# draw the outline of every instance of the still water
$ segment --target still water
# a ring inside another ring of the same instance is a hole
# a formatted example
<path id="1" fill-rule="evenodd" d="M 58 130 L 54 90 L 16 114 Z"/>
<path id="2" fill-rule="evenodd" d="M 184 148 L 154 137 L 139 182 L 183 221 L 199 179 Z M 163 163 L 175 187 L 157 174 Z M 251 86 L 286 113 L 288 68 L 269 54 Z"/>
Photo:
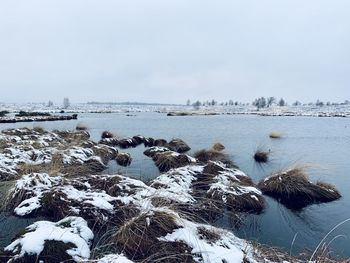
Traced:
<path id="1" fill-rule="evenodd" d="M 80 114 L 77 121 L 6 124 L 0 124 L 0 129 L 28 126 L 38 126 L 48 129 L 74 129 L 78 123 L 86 124 L 93 140 L 99 140 L 102 131 L 108 130 L 121 137 L 128 137 L 140 134 L 148 137 L 170 139 L 178 137 L 186 141 L 192 148 L 192 153 L 197 150 L 210 147 L 214 142 L 222 142 L 226 147 L 226 152 L 230 154 L 234 162 L 248 175 L 256 182 L 275 171 L 295 165 L 306 165 L 310 167 L 309 174 L 313 181 L 321 180 L 334 184 L 343 196 L 340 200 L 325 204 L 310 206 L 298 212 L 291 211 L 270 198 L 266 197 L 268 205 L 263 214 L 256 216 L 249 216 L 241 228 L 235 229 L 226 217 L 221 220 L 220 225 L 231 229 L 240 237 L 258 241 L 265 244 L 280 247 L 293 254 L 308 249 L 313 250 L 327 233 L 336 225 L 350 217 L 350 118 L 275 117 L 266 117 L 239 115 L 168 117 L 163 114 L 155 113 L 136 113 L 134 117 L 121 114 Z M 134 149 L 124 150 L 131 153 L 134 160 L 131 166 L 125 169 L 112 162 L 106 173 L 112 173 L 120 172 L 147 181 L 157 176 L 158 172 L 151 160 L 142 154 L 144 150 L 143 145 Z M 334 231 L 326 240 L 334 254 L 344 257 L 350 257 L 350 222 L 347 222 Z M 271 161 L 267 164 L 262 166 L 255 163 L 252 156 L 257 147 L 271 150 Z M 268 136 L 271 131 L 283 132 L 283 139 L 271 140 Z M 16 221 L 2 215 L 0 230 L 4 225 Z M 17 221 L 18 227 L 31 223 L 27 220 Z"/>

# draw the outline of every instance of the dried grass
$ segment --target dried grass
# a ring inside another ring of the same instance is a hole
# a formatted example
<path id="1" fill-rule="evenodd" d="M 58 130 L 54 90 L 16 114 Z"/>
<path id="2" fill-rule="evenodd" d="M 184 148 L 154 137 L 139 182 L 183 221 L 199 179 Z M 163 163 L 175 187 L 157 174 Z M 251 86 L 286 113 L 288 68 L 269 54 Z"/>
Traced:
<path id="1" fill-rule="evenodd" d="M 221 162 L 227 166 L 228 167 L 233 168 L 237 168 L 237 167 L 231 160 L 228 154 L 226 154 L 222 152 L 217 151 L 210 149 L 212 150 L 208 150 L 202 149 L 204 150 L 197 151 L 194 155 L 195 158 L 199 161 L 203 163 L 207 163 L 210 161 L 217 161 Z"/>
<path id="2" fill-rule="evenodd" d="M 258 186 L 264 194 L 268 195 L 277 199 L 288 207 L 294 209 L 300 209 L 308 205 L 315 203 L 329 202 L 341 198 L 341 194 L 336 189 L 333 185 L 321 182 L 317 182 L 316 184 L 311 183 L 305 171 L 305 168 L 299 167 L 294 168 L 279 172 L 261 181 Z"/>
<path id="3" fill-rule="evenodd" d="M 181 154 L 174 154 L 174 152 L 165 152 L 161 153 L 158 153 L 154 155 L 153 160 L 158 169 L 162 172 L 166 172 L 170 170 L 170 169 L 182 167 L 190 164 L 191 162 L 187 155 Z"/>

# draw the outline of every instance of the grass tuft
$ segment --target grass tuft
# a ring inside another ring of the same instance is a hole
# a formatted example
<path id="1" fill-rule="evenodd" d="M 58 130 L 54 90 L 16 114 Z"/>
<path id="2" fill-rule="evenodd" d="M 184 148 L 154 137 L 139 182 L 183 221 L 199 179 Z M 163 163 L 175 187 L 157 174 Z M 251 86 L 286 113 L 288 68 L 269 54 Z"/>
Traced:
<path id="1" fill-rule="evenodd" d="M 270 133 L 269 136 L 271 139 L 279 139 L 283 137 L 283 134 L 279 132 L 275 131 L 274 131 Z"/>
<path id="2" fill-rule="evenodd" d="M 76 130 L 79 131 L 84 131 L 88 130 L 88 128 L 85 124 L 81 123 L 78 123 L 76 127 Z"/>
<path id="3" fill-rule="evenodd" d="M 233 163 L 228 155 L 222 152 L 217 151 L 210 149 L 212 150 L 208 150 L 202 149 L 204 150 L 197 151 L 194 155 L 195 158 L 199 161 L 203 163 L 207 163 L 210 161 L 217 161 L 221 162 L 227 166 L 228 167 L 233 168 L 237 168 L 237 166 Z"/>
<path id="4" fill-rule="evenodd" d="M 212 147 L 213 150 L 215 151 L 219 151 L 219 152 L 224 150 L 225 148 L 225 146 L 223 144 L 219 143 L 215 143 Z"/>
<path id="5" fill-rule="evenodd" d="M 253 156 L 255 161 L 259 163 L 267 163 L 269 160 L 269 156 L 270 152 L 264 151 L 259 149 L 255 152 L 254 156 Z"/>
<path id="6" fill-rule="evenodd" d="M 192 162 L 191 161 L 187 155 L 174 153 L 175 152 L 167 151 L 169 152 L 164 152 L 158 153 L 153 156 L 153 160 L 160 172 L 166 172 L 170 170 L 170 169 L 182 167 L 190 164 Z"/>
<path id="7" fill-rule="evenodd" d="M 310 181 L 303 167 L 297 167 L 296 168 L 290 169 L 273 174 L 260 182 L 258 186 L 264 194 L 271 196 L 278 200 L 289 208 L 296 210 L 298 210 L 311 204 L 327 202 L 333 201 L 341 198 L 341 195 L 334 186 L 323 182 L 318 182 L 315 184 Z"/>

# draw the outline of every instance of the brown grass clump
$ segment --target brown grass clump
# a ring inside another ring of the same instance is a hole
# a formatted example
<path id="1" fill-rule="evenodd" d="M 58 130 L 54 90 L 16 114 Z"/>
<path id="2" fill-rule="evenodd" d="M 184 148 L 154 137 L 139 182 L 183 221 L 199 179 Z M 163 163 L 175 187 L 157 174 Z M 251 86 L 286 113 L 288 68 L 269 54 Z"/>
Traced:
<path id="1" fill-rule="evenodd" d="M 217 177 L 220 173 L 225 172 L 225 168 L 213 162 L 210 162 L 204 167 L 202 172 L 196 175 L 197 180 L 192 183 L 193 196 L 197 199 L 203 201 L 202 214 L 208 218 L 213 219 L 223 213 L 225 209 L 236 212 L 261 213 L 265 207 L 265 201 L 263 197 L 257 194 L 251 192 L 245 193 L 244 186 L 254 186 L 253 181 L 249 177 L 241 175 L 235 175 L 236 178 L 232 177 L 227 177 L 229 183 L 226 190 L 215 188 L 211 189 L 211 186 L 217 182 Z"/>
<path id="2" fill-rule="evenodd" d="M 122 166 L 129 166 L 131 164 L 132 158 L 130 154 L 128 153 L 118 153 L 116 159 L 117 163 Z"/>
<path id="3" fill-rule="evenodd" d="M 0 149 L 4 149 L 12 146 L 11 145 L 11 144 L 5 140 L 1 139 L 0 140 Z"/>
<path id="4" fill-rule="evenodd" d="M 113 138 L 114 137 L 113 133 L 112 133 L 108 131 L 104 131 L 103 133 L 102 131 L 101 138 L 102 139 L 109 138 Z"/>
<path id="5" fill-rule="evenodd" d="M 64 131 L 54 130 L 53 133 L 55 133 L 65 140 L 69 143 L 77 143 L 79 142 L 88 140 L 90 138 L 90 134 L 86 131 Z"/>
<path id="6" fill-rule="evenodd" d="M 62 219 L 67 216 L 70 215 L 70 206 L 69 208 L 70 203 L 66 201 L 67 199 L 66 195 L 64 193 L 57 191 L 53 191 L 45 193 L 44 194 L 41 199 L 41 203 L 42 205 L 40 209 L 39 213 L 48 217 L 53 220 L 57 221 Z"/>
<path id="7" fill-rule="evenodd" d="M 149 148 L 142 153 L 147 156 L 152 158 L 158 153 L 160 153 L 169 151 L 171 150 L 165 147 L 153 147 Z"/>
<path id="8" fill-rule="evenodd" d="M 33 126 L 33 130 L 38 133 L 40 134 L 44 134 L 45 132 L 44 128 L 43 128 L 39 126 L 35 126 L 34 128 Z"/>
<path id="9" fill-rule="evenodd" d="M 92 149 L 95 155 L 99 156 L 104 164 L 107 165 L 109 161 L 115 159 L 118 153 L 118 152 L 116 149 L 103 144 L 99 144 L 99 145 L 93 147 Z"/>
<path id="10" fill-rule="evenodd" d="M 49 167 L 45 167 L 45 171 L 47 170 L 49 175 L 54 176 L 62 174 L 66 174 L 68 176 L 77 176 L 82 175 L 93 174 L 101 172 L 106 169 L 106 166 L 97 159 L 95 158 L 91 158 L 81 164 L 81 163 L 64 164 L 63 161 L 63 157 L 61 154 L 57 153 L 52 156 L 52 160 L 50 164 L 46 165 Z"/>
<path id="11" fill-rule="evenodd" d="M 167 141 L 164 139 L 155 139 L 153 144 L 155 145 L 153 146 L 158 146 L 165 147 L 167 145 Z"/>
<path id="12" fill-rule="evenodd" d="M 177 138 L 170 141 L 167 146 L 171 149 L 170 150 L 180 153 L 184 153 L 190 150 L 191 148 L 182 140 Z"/>
<path id="13" fill-rule="evenodd" d="M 81 123 L 78 123 L 76 127 L 76 130 L 79 131 L 84 131 L 88 130 L 88 128 L 85 124 Z"/>
<path id="14" fill-rule="evenodd" d="M 144 144 L 145 139 L 144 137 L 140 135 L 135 135 L 137 136 L 133 136 L 132 139 L 135 145 L 137 146 L 142 144 L 143 142 Z"/>
<path id="15" fill-rule="evenodd" d="M 279 132 L 273 131 L 275 132 L 271 132 L 269 135 L 270 138 L 273 139 L 278 139 L 282 138 L 283 134 Z"/>
<path id="16" fill-rule="evenodd" d="M 319 182 L 315 184 L 310 181 L 303 168 L 299 167 L 280 172 L 272 175 L 259 183 L 258 186 L 264 194 L 274 197 L 289 208 L 294 209 L 300 209 L 310 204 L 334 201 L 341 198 L 341 194 L 337 191 L 335 187 L 326 183 Z"/>
<path id="17" fill-rule="evenodd" d="M 128 258 L 132 258 L 134 260 L 145 262 L 193 262 L 191 254 L 192 249 L 183 243 L 179 242 L 170 242 L 160 241 L 158 238 L 173 232 L 178 227 L 173 216 L 165 212 L 159 212 L 158 211 L 151 213 L 144 213 L 132 219 L 119 228 L 117 232 L 112 237 L 112 241 Z"/>
<path id="18" fill-rule="evenodd" d="M 269 152 L 263 151 L 261 150 L 257 150 L 254 155 L 254 158 L 256 162 L 260 163 L 264 163 L 268 162 L 269 158 Z"/>
<path id="19" fill-rule="evenodd" d="M 154 139 L 150 137 L 146 138 L 144 140 L 144 146 L 146 147 L 150 147 L 154 146 Z"/>
<path id="20" fill-rule="evenodd" d="M 45 169 L 44 165 L 36 165 L 27 163 L 23 163 L 23 164 L 18 165 L 16 169 L 19 175 L 23 175 L 32 173 L 36 173 L 41 172 Z"/>
<path id="21" fill-rule="evenodd" d="M 135 142 L 131 139 L 121 139 L 120 141 L 119 139 L 118 147 L 120 147 L 122 149 L 126 149 L 132 147 L 136 147 L 136 146 Z"/>
<path id="22" fill-rule="evenodd" d="M 214 190 L 214 191 L 208 193 L 211 199 L 216 200 L 218 203 L 223 202 L 224 198 L 226 201 L 226 205 L 227 209 L 237 212 L 243 212 L 259 214 L 263 211 L 266 205 L 263 197 L 259 195 L 255 195 L 251 193 L 237 194 L 226 193 L 221 191 Z M 236 184 L 232 184 L 231 187 L 232 189 L 236 189 L 237 192 L 239 192 L 239 186 Z"/>
<path id="23" fill-rule="evenodd" d="M 228 167 L 233 168 L 237 168 L 237 167 L 231 160 L 229 156 L 230 155 L 225 154 L 225 153 L 213 150 L 208 150 L 202 149 L 204 150 L 197 151 L 194 155 L 195 158 L 199 161 L 203 163 L 207 163 L 210 161 L 217 161 L 221 162 L 227 166 Z"/>
<path id="24" fill-rule="evenodd" d="M 174 153 L 175 152 L 164 152 L 162 153 L 158 153 L 154 155 L 153 160 L 160 172 L 166 172 L 170 170 L 170 169 L 182 167 L 190 164 L 192 162 L 191 161 L 187 155 Z"/>
<path id="25" fill-rule="evenodd" d="M 214 151 L 218 151 L 219 152 L 224 150 L 225 148 L 225 146 L 223 144 L 219 143 L 215 143 L 212 147 L 212 148 Z"/>
<path id="26" fill-rule="evenodd" d="M 119 146 L 119 140 L 117 138 L 113 137 L 114 138 L 104 138 L 99 141 L 99 144 L 104 144 L 109 146 L 113 146 L 114 147 Z"/>

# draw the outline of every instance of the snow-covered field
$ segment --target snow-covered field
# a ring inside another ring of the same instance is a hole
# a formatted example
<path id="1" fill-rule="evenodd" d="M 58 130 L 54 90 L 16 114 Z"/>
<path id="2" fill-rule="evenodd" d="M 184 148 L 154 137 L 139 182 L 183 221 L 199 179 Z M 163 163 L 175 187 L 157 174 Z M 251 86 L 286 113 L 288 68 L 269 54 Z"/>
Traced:
<path id="1" fill-rule="evenodd" d="M 121 112 L 125 113 L 140 112 L 160 112 L 165 113 L 174 112 L 178 114 L 180 113 L 184 113 L 188 115 L 233 114 L 250 114 L 272 116 L 303 116 L 326 117 L 350 117 L 350 104 L 342 104 L 318 106 L 314 105 L 286 106 L 274 106 L 258 109 L 254 106 L 248 105 L 226 106 L 202 106 L 196 109 L 191 106 L 178 105 L 128 104 L 86 104 L 88 103 L 71 104 L 68 108 L 64 109 L 60 106 L 51 106 L 49 107 L 45 104 L 36 103 L 16 104 L 0 103 L 0 111 L 6 110 L 12 113 L 21 111 L 47 112 L 52 113 L 58 113 L 63 110 L 67 113 L 117 113 Z"/>

